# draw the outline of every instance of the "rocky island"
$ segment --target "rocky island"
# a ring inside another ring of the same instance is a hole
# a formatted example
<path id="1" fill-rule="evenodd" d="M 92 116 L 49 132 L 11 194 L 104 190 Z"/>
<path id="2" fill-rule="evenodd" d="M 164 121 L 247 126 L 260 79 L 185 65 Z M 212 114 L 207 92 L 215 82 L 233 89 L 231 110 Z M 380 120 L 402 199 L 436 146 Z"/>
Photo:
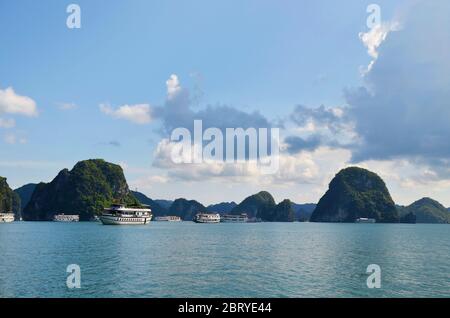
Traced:
<path id="1" fill-rule="evenodd" d="M 113 164 L 100 159 L 92 159 L 78 162 L 72 170 L 64 169 L 49 183 L 39 183 L 36 187 L 28 203 L 22 212 L 24 220 L 45 221 L 52 220 L 55 215 L 61 213 L 79 215 L 81 221 L 86 221 L 92 219 L 94 215 L 99 213 L 106 207 L 117 201 L 127 204 L 137 204 L 139 203 L 130 191 L 124 176 L 122 168 L 118 165 Z"/>
<path id="2" fill-rule="evenodd" d="M 272 195 L 266 191 L 262 191 L 258 193 L 250 196 L 243 200 L 242 202 L 232 209 L 231 214 L 237 215 L 235 214 L 247 213 L 250 218 L 256 218 L 268 222 L 293 222 L 295 219 L 295 215 L 293 206 L 290 200 L 284 200 L 277 205 Z"/>
<path id="3" fill-rule="evenodd" d="M 443 205 L 436 201 L 430 198 L 423 198 L 419 200 L 406 207 L 399 207 L 399 212 L 403 219 L 408 216 L 414 215 L 415 223 L 423 223 L 446 224 L 450 224 L 450 212 Z"/>
<path id="4" fill-rule="evenodd" d="M 342 170 L 336 175 L 329 185 L 329 189 L 320 200 L 309 221 L 316 222 L 338 222 L 353 223 L 359 218 L 369 218 L 374 219 L 379 223 L 395 223 L 399 222 L 399 215 L 397 209 L 383 180 L 376 174 L 365 169 L 355 167 L 351 167 Z"/>
<path id="5" fill-rule="evenodd" d="M 0 213 L 7 213 L 12 212 L 15 214 L 15 218 L 18 219 L 20 218 L 20 207 L 21 205 L 20 198 L 9 186 L 6 178 L 0 176 Z"/>

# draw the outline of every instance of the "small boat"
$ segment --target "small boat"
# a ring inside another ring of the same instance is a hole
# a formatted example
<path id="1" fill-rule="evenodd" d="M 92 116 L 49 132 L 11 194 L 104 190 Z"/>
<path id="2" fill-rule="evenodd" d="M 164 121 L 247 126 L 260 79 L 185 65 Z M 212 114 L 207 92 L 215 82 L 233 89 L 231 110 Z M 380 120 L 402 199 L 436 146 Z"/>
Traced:
<path id="1" fill-rule="evenodd" d="M 216 213 L 200 213 L 196 215 L 193 220 L 196 223 L 219 223 L 220 221 L 220 215 Z"/>
<path id="2" fill-rule="evenodd" d="M 372 218 L 358 218 L 356 221 L 356 223 L 376 223 L 376 220 Z"/>
<path id="3" fill-rule="evenodd" d="M 239 215 L 223 215 L 221 218 L 221 222 L 226 223 L 246 223 L 249 221 L 248 216 L 246 213 L 243 213 Z"/>
<path id="4" fill-rule="evenodd" d="M 14 213 L 10 212 L 11 213 L 0 213 L 0 223 L 9 223 L 14 221 L 15 220 L 15 216 Z"/>
<path id="5" fill-rule="evenodd" d="M 154 221 L 158 221 L 173 222 L 180 222 L 181 220 L 182 219 L 178 216 L 157 216 L 159 217 L 155 217 Z"/>
<path id="6" fill-rule="evenodd" d="M 53 221 L 58 222 L 79 222 L 79 215 L 67 215 L 63 213 L 62 214 L 58 214 L 54 216 Z"/>
<path id="7" fill-rule="evenodd" d="M 148 224 L 151 220 L 152 216 L 150 208 L 132 207 L 127 208 L 123 205 L 115 204 L 109 208 L 105 208 L 101 216 L 99 217 L 101 222 L 105 225 L 143 225 Z"/>

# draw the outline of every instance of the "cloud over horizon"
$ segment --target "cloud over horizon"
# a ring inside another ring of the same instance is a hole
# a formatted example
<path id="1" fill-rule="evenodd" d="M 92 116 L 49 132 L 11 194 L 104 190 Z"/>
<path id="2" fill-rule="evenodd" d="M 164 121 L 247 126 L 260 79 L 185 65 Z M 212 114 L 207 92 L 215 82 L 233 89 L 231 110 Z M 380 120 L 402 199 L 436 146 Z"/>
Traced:
<path id="1" fill-rule="evenodd" d="M 28 116 L 37 116 L 38 114 L 36 103 L 34 100 L 29 97 L 20 95 L 16 93 L 12 87 L 9 87 L 4 90 L 0 89 L 0 115 L 5 113 L 8 114 L 14 114 Z"/>
<path id="2" fill-rule="evenodd" d="M 245 129 L 250 127 L 257 128 L 269 128 L 272 126 L 268 119 L 257 111 L 249 113 L 227 105 L 207 105 L 203 108 L 199 110 L 194 110 L 192 106 L 193 102 L 187 89 L 183 88 L 177 75 L 172 74 L 166 82 L 167 98 L 163 106 L 157 107 L 153 109 L 155 119 L 159 119 L 162 124 L 161 136 L 169 136 L 173 129 L 181 127 L 186 128 L 192 132 L 194 120 L 202 120 L 204 129 L 212 127 L 218 128 L 224 132 L 226 128 L 230 128 L 239 127 Z"/>
<path id="3" fill-rule="evenodd" d="M 117 119 L 123 119 L 141 125 L 150 123 L 152 120 L 151 112 L 151 108 L 149 104 L 124 105 L 117 108 L 116 109 L 107 104 L 100 104 L 99 107 L 100 111 L 107 115 L 108 115 Z"/>
<path id="4" fill-rule="evenodd" d="M 437 166 L 450 156 L 450 148 L 447 143 L 450 138 L 450 41 L 450 21 L 447 14 L 450 10 L 450 3 L 445 1 L 421 1 L 412 6 L 402 25 L 402 29 L 390 33 L 378 48 L 378 57 L 371 70 L 365 76 L 366 86 L 346 90 L 345 96 L 349 106 L 349 114 L 355 124 L 355 130 L 363 142 L 352 149 L 352 162 L 368 160 L 386 160 L 400 158 L 408 158 L 412 160 L 421 161 Z M 437 39 L 448 39 L 441 42 Z"/>

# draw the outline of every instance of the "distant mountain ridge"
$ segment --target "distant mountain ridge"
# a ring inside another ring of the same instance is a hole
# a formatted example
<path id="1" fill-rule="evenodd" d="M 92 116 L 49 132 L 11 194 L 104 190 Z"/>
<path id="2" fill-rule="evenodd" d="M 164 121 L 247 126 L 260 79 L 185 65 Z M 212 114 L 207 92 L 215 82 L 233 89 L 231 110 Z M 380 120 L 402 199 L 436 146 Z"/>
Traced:
<path id="1" fill-rule="evenodd" d="M 153 200 L 149 198 L 145 195 L 144 194 L 137 191 L 131 191 L 131 192 L 134 196 L 141 204 L 148 205 L 152 211 L 153 216 L 166 216 L 168 213 L 168 209 L 164 207 L 163 207 L 154 200 Z"/>
<path id="2" fill-rule="evenodd" d="M 193 219 L 197 213 L 203 213 L 207 212 L 206 207 L 197 201 L 193 200 L 188 200 L 183 198 L 179 198 L 174 201 L 171 206 L 169 210 L 169 215 L 178 216 L 182 219 L 188 221 L 193 220 Z"/>
<path id="3" fill-rule="evenodd" d="M 32 183 L 28 184 L 27 184 L 14 190 L 19 196 L 21 200 L 21 212 L 26 205 L 27 205 L 30 200 L 33 193 L 37 185 L 38 184 Z"/>
<path id="4" fill-rule="evenodd" d="M 296 220 L 303 222 L 308 221 L 309 221 L 310 218 L 317 205 L 318 204 L 313 203 L 309 203 L 303 204 L 292 203 L 292 204 L 294 211 Z"/>
<path id="5" fill-rule="evenodd" d="M 237 205 L 238 204 L 233 201 L 231 202 L 223 202 L 216 204 L 212 204 L 207 206 L 207 211 L 210 212 L 214 212 L 218 213 L 222 215 L 231 213 L 231 212 Z"/>
<path id="6" fill-rule="evenodd" d="M 399 207 L 399 211 L 401 216 L 403 217 L 408 214 L 414 214 L 416 223 L 431 223 L 450 224 L 450 211 L 437 201 L 430 198 L 423 198 L 419 200 L 406 207 Z"/>
<path id="7" fill-rule="evenodd" d="M 154 202 L 158 203 L 161 207 L 167 209 L 168 211 L 173 203 L 173 200 L 167 200 L 159 199 L 155 199 Z"/>

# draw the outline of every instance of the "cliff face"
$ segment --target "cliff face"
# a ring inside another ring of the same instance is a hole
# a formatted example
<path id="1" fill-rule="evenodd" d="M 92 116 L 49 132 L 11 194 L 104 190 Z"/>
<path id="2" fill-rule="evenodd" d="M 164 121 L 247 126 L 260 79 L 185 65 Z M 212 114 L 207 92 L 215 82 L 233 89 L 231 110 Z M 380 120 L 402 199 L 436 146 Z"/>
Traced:
<path id="1" fill-rule="evenodd" d="M 303 222 L 309 221 L 311 216 L 317 205 L 318 204 L 312 203 L 300 204 L 292 203 L 293 209 L 294 209 L 295 217 L 298 221 Z"/>
<path id="2" fill-rule="evenodd" d="M 20 198 L 21 202 L 21 209 L 22 209 L 27 205 L 30 200 L 33 193 L 37 185 L 38 184 L 31 183 L 23 186 L 14 190 L 14 192 L 18 194 Z"/>
<path id="3" fill-rule="evenodd" d="M 96 214 L 100 213 L 104 208 L 115 202 L 120 202 L 126 204 L 137 204 L 138 202 L 130 192 L 121 167 L 117 165 L 106 162 L 100 159 L 79 161 L 70 172 L 67 168 L 63 170 L 49 183 L 41 183 L 37 185 L 32 195 L 30 200 L 23 211 L 23 216 L 24 220 L 51 220 L 55 214 L 63 213 L 68 214 L 76 214 L 80 216 L 80 220 L 84 221 L 89 220 Z"/>
<path id="4" fill-rule="evenodd" d="M 20 198 L 9 186 L 6 178 L 0 176 L 0 213 L 6 213 L 12 212 L 16 215 L 16 219 L 20 219 L 20 211 L 21 207 Z"/>
<path id="5" fill-rule="evenodd" d="M 450 213 L 443 205 L 436 201 L 432 199 L 428 198 L 423 198 L 406 207 L 402 207 L 400 210 L 403 218 L 407 215 L 414 215 L 416 223 L 437 223 L 446 224 L 450 223 Z"/>
<path id="6" fill-rule="evenodd" d="M 175 200 L 172 204 L 169 210 L 169 215 L 178 216 L 182 219 L 188 221 L 193 220 L 193 219 L 197 213 L 202 213 L 207 212 L 206 207 L 200 203 L 194 200 L 187 200 L 183 198 Z"/>
<path id="7" fill-rule="evenodd" d="M 295 219 L 295 212 L 291 201 L 286 199 L 281 202 L 277 205 L 273 206 L 266 206 L 262 208 L 258 216 L 262 221 L 271 222 L 293 222 Z"/>
<path id="8" fill-rule="evenodd" d="M 328 190 L 320 200 L 310 219 L 313 222 L 354 222 L 359 217 L 374 218 L 377 222 L 384 223 L 397 223 L 400 219 L 395 205 L 383 180 L 376 174 L 367 170 L 355 167 L 351 167 L 340 171 L 331 182 Z"/>

